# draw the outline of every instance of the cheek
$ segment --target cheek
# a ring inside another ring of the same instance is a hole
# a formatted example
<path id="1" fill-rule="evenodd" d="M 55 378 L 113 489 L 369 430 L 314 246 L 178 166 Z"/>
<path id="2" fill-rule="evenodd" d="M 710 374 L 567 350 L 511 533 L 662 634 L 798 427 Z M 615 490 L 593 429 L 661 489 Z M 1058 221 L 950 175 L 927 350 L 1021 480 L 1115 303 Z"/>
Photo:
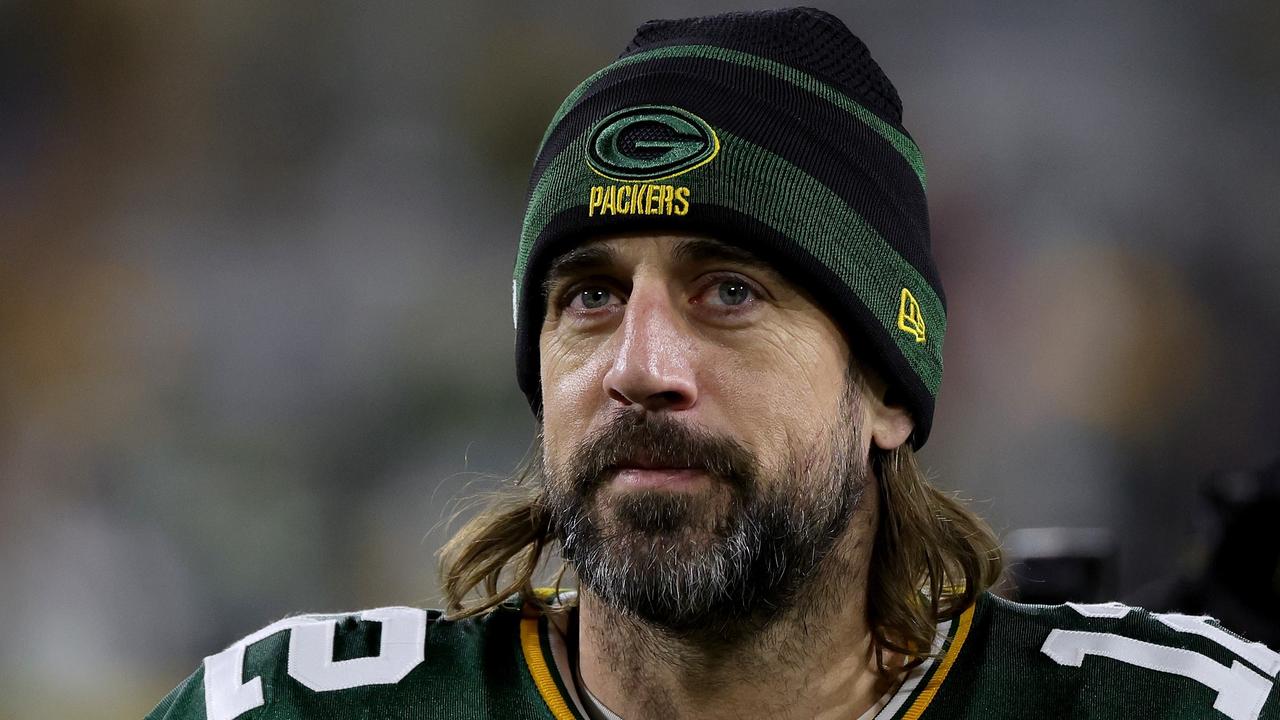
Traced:
<path id="1" fill-rule="evenodd" d="M 716 374 L 728 417 L 743 428 L 743 436 L 761 460 L 776 468 L 795 450 L 813 445 L 815 438 L 827 437 L 840 411 L 840 400 L 845 388 L 845 371 L 847 356 L 838 343 L 800 333 L 781 333 L 755 343 L 751 352 L 729 353 L 726 362 Z"/>
<path id="2" fill-rule="evenodd" d="M 593 347 L 584 347 L 584 342 L 568 343 L 553 334 L 543 334 L 540 343 L 540 373 L 543 401 L 543 423 L 545 451 L 549 461 L 557 465 L 563 464 L 572 449 L 571 443 L 578 438 L 583 438 L 591 417 L 590 408 L 602 391 L 602 376 L 606 369 L 602 364 L 603 354 Z"/>

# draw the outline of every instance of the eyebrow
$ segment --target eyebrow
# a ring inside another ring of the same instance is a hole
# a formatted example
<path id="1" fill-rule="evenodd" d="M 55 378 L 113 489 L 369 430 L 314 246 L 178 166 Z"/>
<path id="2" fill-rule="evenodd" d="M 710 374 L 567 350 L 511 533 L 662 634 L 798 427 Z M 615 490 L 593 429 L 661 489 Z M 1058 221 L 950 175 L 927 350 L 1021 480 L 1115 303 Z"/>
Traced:
<path id="1" fill-rule="evenodd" d="M 758 255 L 746 249 L 708 238 L 679 239 L 671 255 L 676 263 L 727 262 L 777 275 L 776 270 Z M 549 297 L 551 292 L 564 278 L 617 264 L 619 256 L 611 247 L 601 244 L 595 244 L 575 248 L 561 255 L 554 260 L 541 287 L 544 297 Z"/>
<path id="2" fill-rule="evenodd" d="M 773 267 L 759 256 L 749 250 L 717 240 L 705 238 L 696 238 L 678 241 L 672 257 L 678 262 L 706 262 L 710 261 L 729 262 L 751 268 L 771 272 L 775 272 Z"/>
<path id="3" fill-rule="evenodd" d="M 542 293 L 544 298 L 549 297 L 552 290 L 566 277 L 582 274 L 592 270 L 617 264 L 617 253 L 611 248 L 598 244 L 574 248 L 556 258 L 549 269 L 542 284 Z"/>

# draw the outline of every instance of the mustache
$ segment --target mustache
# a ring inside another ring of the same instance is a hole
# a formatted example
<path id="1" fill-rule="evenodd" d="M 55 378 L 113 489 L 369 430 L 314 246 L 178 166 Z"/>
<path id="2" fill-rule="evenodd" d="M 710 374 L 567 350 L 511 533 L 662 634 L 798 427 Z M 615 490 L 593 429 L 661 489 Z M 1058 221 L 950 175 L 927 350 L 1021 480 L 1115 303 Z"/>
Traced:
<path id="1" fill-rule="evenodd" d="M 747 448 L 731 438 L 710 434 L 704 430 L 684 424 L 669 416 L 649 413 L 622 412 L 617 414 L 597 433 L 578 447 L 570 458 L 569 469 L 573 484 L 579 492 L 587 492 L 603 482 L 614 471 L 623 466 L 687 467 L 699 470 L 740 490 L 748 490 L 753 486 L 758 475 L 758 463 Z"/>

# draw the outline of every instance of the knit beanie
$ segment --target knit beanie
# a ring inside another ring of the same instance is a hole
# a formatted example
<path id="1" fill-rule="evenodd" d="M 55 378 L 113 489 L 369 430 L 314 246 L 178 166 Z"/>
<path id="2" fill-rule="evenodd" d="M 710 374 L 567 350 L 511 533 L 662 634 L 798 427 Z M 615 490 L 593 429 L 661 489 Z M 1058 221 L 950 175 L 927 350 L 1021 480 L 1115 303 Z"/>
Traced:
<path id="1" fill-rule="evenodd" d="M 552 260 L 572 247 L 605 234 L 640 231 L 694 233 L 738 245 L 765 259 L 790 281 L 809 292 L 844 331 L 854 357 L 878 371 L 890 383 L 890 401 L 904 405 L 914 418 L 913 447 L 921 447 L 928 437 L 942 372 L 942 349 L 946 322 L 943 290 L 931 256 L 923 159 L 903 125 L 900 97 L 864 44 L 834 16 L 814 9 L 798 8 L 646 22 L 617 60 L 587 78 L 565 100 L 552 119 L 537 153 L 514 273 L 513 296 L 518 382 L 535 414 L 541 417 L 539 338 L 545 310 L 542 281 Z"/>

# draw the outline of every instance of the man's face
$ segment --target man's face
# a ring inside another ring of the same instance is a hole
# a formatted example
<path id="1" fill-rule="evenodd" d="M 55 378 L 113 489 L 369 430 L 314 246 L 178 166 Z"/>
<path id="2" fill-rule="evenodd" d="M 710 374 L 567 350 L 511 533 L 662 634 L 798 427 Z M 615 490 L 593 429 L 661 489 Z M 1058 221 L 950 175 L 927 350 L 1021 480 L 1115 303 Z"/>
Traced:
<path id="1" fill-rule="evenodd" d="M 615 237 L 586 244 L 558 258 L 547 278 L 548 307 L 540 340 L 546 495 L 568 558 L 585 587 L 608 603 L 675 630 L 757 615 L 786 605 L 844 532 L 865 486 L 868 440 L 859 430 L 866 420 L 861 394 L 849 379 L 850 351 L 840 331 L 807 295 L 763 263 L 725 243 L 684 235 Z"/>

